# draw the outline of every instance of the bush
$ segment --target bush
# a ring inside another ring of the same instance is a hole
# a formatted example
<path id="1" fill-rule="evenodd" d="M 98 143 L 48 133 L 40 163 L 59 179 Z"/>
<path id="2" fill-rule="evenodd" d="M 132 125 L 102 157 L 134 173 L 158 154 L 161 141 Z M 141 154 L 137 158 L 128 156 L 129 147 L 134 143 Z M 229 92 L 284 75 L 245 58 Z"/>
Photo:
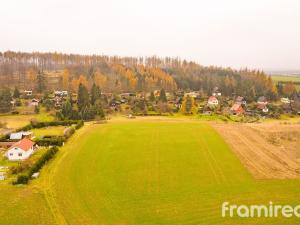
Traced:
<path id="1" fill-rule="evenodd" d="M 21 174 L 23 175 L 19 175 L 15 181 L 13 181 L 13 185 L 22 184 L 28 184 L 29 180 L 29 176 L 27 175 Z"/>
<path id="2" fill-rule="evenodd" d="M 16 115 L 20 113 L 17 111 L 12 111 L 11 113 L 12 115 Z"/>
<path id="3" fill-rule="evenodd" d="M 43 138 L 35 140 L 36 144 L 40 146 L 48 146 L 52 145 L 57 146 L 62 146 L 65 140 L 66 140 L 65 137 L 61 136 L 44 136 Z"/>
<path id="4" fill-rule="evenodd" d="M 81 121 L 78 121 L 75 127 L 76 130 L 81 128 L 84 124 L 83 120 L 79 120 Z"/>
<path id="5" fill-rule="evenodd" d="M 16 174 L 24 171 L 28 169 L 32 166 L 32 162 L 30 160 L 27 160 L 20 162 L 18 165 L 10 167 L 10 169 L 9 169 L 11 174 Z"/>
<path id="6" fill-rule="evenodd" d="M 32 175 L 40 170 L 44 165 L 48 161 L 53 158 L 56 153 L 58 152 L 58 148 L 56 147 L 51 147 L 50 149 L 45 152 L 47 153 L 44 153 L 41 157 L 32 167 L 29 172 L 28 176 L 31 178 Z"/>

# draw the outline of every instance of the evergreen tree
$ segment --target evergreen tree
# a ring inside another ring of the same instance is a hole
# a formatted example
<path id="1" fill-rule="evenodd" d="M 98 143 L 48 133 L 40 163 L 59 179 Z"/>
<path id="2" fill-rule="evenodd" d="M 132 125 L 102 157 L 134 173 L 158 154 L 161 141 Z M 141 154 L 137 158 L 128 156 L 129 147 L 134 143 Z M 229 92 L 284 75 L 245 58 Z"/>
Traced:
<path id="1" fill-rule="evenodd" d="M 99 98 L 98 101 L 97 99 L 94 105 L 94 107 L 96 115 L 100 116 L 101 118 L 105 118 L 105 114 L 102 106 L 101 101 Z"/>
<path id="2" fill-rule="evenodd" d="M 19 98 L 20 96 L 20 92 L 17 87 L 15 87 L 13 95 L 14 98 Z"/>
<path id="3" fill-rule="evenodd" d="M 44 73 L 42 71 L 38 71 L 38 73 L 36 79 L 36 89 L 38 93 L 43 93 L 41 92 L 45 91 L 46 87 L 46 83 Z"/>
<path id="4" fill-rule="evenodd" d="M 67 100 L 67 101 L 63 103 L 61 112 L 62 114 L 65 119 L 71 119 L 72 115 L 72 106 L 69 100 Z"/>
<path id="5" fill-rule="evenodd" d="M 195 106 L 195 103 L 193 98 L 188 95 L 186 97 L 185 95 L 182 105 L 181 112 L 184 114 L 192 114 L 194 110 Z"/>
<path id="6" fill-rule="evenodd" d="M 159 100 L 163 102 L 167 102 L 166 94 L 164 89 L 161 89 L 160 93 Z"/>
<path id="7" fill-rule="evenodd" d="M 152 102 L 156 101 L 155 100 L 155 97 L 153 91 L 151 91 L 149 100 Z"/>
<path id="8" fill-rule="evenodd" d="M 91 104 L 94 105 L 95 105 L 96 101 L 101 98 L 101 91 L 99 87 L 100 86 L 98 86 L 94 83 L 91 90 Z"/>
<path id="9" fill-rule="evenodd" d="M 89 94 L 87 89 L 84 85 L 80 83 L 79 85 L 77 98 L 77 103 L 79 111 L 82 111 L 82 109 L 87 108 L 89 105 Z"/>
<path id="10" fill-rule="evenodd" d="M 12 99 L 10 91 L 8 88 L 4 88 L 4 89 L 0 91 L 0 113 L 5 113 L 10 111 L 12 107 L 11 102 Z"/>

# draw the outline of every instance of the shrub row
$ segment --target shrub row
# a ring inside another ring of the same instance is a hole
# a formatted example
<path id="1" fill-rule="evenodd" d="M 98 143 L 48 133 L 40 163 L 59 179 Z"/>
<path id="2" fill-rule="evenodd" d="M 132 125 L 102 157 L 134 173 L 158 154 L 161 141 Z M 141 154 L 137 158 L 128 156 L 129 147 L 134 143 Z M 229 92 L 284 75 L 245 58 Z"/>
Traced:
<path id="1" fill-rule="evenodd" d="M 37 145 L 42 146 L 52 146 L 50 145 L 57 146 L 62 146 L 65 141 L 66 141 L 66 138 L 63 136 L 44 136 L 44 137 L 40 139 L 36 139 L 35 142 Z"/>
<path id="2" fill-rule="evenodd" d="M 84 122 L 85 121 L 81 120 L 77 122 L 75 128 L 76 130 L 81 128 L 84 124 Z"/>
<path id="3" fill-rule="evenodd" d="M 32 177 L 32 175 L 40 170 L 49 160 L 53 158 L 58 151 L 58 148 L 56 147 L 52 147 L 46 151 L 34 165 L 32 166 L 27 174 L 20 174 L 17 178 L 13 183 L 14 185 L 21 184 L 27 184 Z"/>
<path id="4" fill-rule="evenodd" d="M 83 121 L 79 120 L 65 120 L 63 121 L 55 121 L 43 122 L 31 121 L 31 123 L 21 128 L 17 129 L 17 132 L 22 131 L 26 131 L 30 130 L 34 128 L 40 128 L 52 126 L 70 126 L 74 124 L 76 124 L 76 127 L 79 126 L 79 128 L 83 126 Z"/>

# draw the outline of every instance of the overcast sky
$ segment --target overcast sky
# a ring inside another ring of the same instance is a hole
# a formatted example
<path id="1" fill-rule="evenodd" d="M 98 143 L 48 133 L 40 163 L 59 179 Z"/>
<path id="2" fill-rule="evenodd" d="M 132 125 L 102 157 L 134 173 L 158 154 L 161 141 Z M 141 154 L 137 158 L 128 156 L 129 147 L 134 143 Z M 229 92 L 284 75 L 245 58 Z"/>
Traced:
<path id="1" fill-rule="evenodd" d="M 55 51 L 69 53 L 98 54 L 129 56 L 177 56 L 198 62 L 204 65 L 230 66 L 236 68 L 244 67 L 266 69 L 300 69 L 300 0 L 25 0 L 0 0 L 0 51 L 12 50 L 19 51 Z"/>

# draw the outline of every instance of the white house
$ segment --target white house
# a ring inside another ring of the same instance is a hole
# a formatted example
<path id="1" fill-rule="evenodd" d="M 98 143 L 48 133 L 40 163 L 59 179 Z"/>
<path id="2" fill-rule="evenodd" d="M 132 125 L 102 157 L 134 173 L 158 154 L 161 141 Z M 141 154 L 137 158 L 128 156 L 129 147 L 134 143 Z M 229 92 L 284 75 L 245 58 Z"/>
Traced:
<path id="1" fill-rule="evenodd" d="M 64 91 L 56 91 L 54 92 L 55 96 L 62 96 L 60 97 L 64 96 L 68 96 L 68 91 L 62 90 Z"/>
<path id="2" fill-rule="evenodd" d="M 39 104 L 39 100 L 37 99 L 32 99 L 29 104 L 31 106 L 38 106 Z"/>
<path id="3" fill-rule="evenodd" d="M 34 145 L 35 143 L 30 140 L 26 138 L 23 139 L 17 142 L 9 148 L 6 154 L 7 158 L 12 161 L 20 160 L 24 160 L 30 157 L 34 152 Z"/>
<path id="4" fill-rule="evenodd" d="M 221 92 L 220 92 L 218 87 L 215 87 L 213 90 L 212 96 L 221 96 Z"/>
<path id="5" fill-rule="evenodd" d="M 290 104 L 291 102 L 289 98 L 281 98 L 281 102 L 286 104 Z"/>
<path id="6" fill-rule="evenodd" d="M 218 103 L 219 103 L 217 98 L 214 96 L 210 96 L 208 100 L 208 104 L 211 105 L 218 105 Z"/>
<path id="7" fill-rule="evenodd" d="M 191 92 L 189 92 L 184 94 L 185 98 L 187 96 L 193 97 L 191 98 L 195 98 L 199 97 L 199 93 L 195 91 Z"/>
<path id="8" fill-rule="evenodd" d="M 24 94 L 27 96 L 32 96 L 32 90 L 24 90 Z"/>

